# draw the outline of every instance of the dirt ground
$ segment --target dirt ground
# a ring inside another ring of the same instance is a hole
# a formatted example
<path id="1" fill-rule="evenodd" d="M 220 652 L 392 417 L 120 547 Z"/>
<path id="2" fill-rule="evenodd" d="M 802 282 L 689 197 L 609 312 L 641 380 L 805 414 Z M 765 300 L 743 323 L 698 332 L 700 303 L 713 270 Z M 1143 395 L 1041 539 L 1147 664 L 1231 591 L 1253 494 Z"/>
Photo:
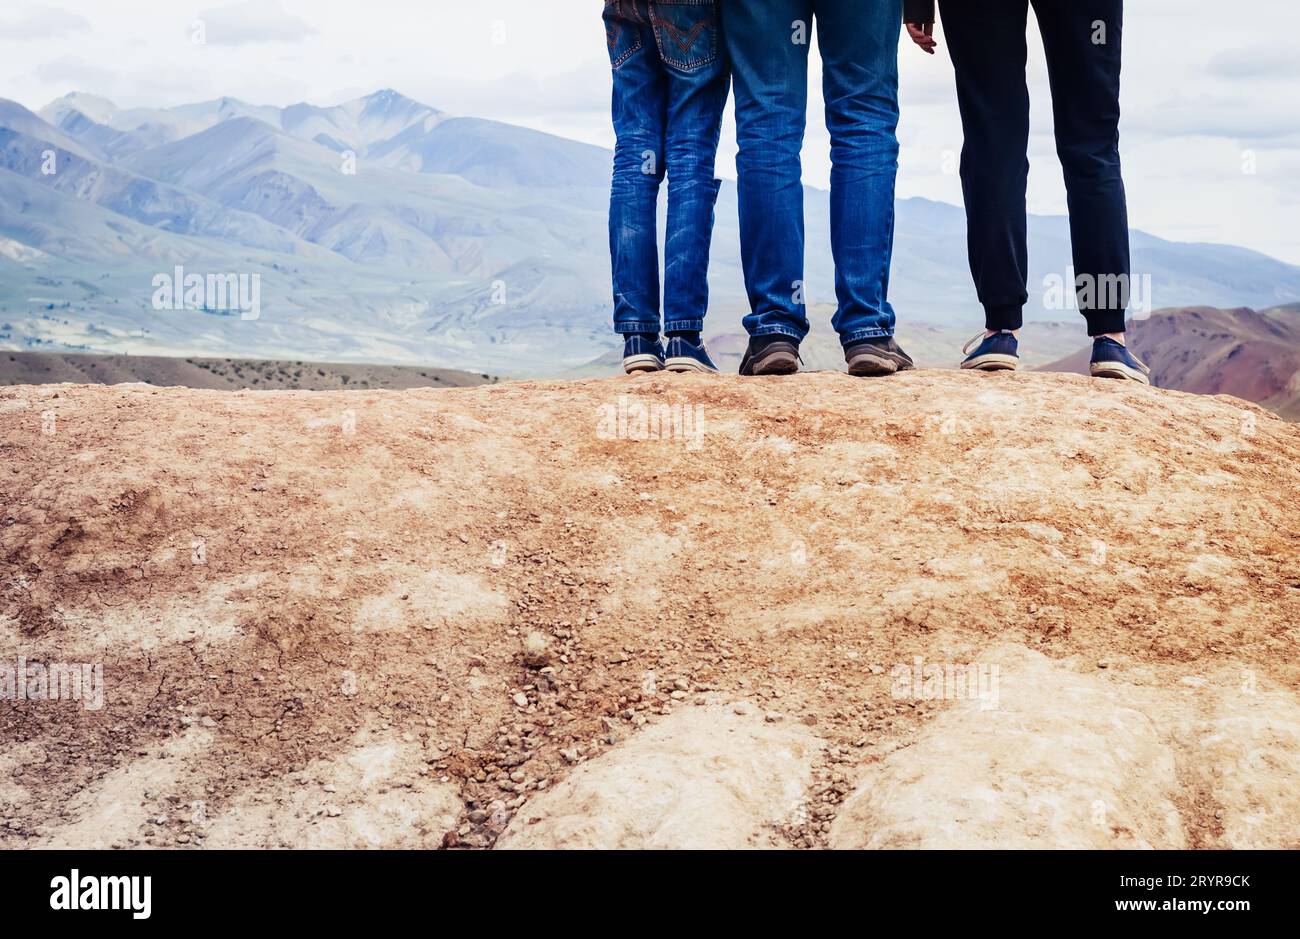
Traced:
<path id="1" fill-rule="evenodd" d="M 103 708 L 72 700 L 0 700 L 0 846 L 345 847 L 754 846 L 1300 847 L 1300 429 L 1253 405 L 1065 375 L 922 371 L 869 382 L 826 371 L 780 379 L 674 375 L 386 392 L 215 392 L 141 386 L 22 386 L 0 389 L 0 653 L 9 661 L 102 664 Z M 951 681 L 966 665 L 995 680 L 976 695 Z"/>

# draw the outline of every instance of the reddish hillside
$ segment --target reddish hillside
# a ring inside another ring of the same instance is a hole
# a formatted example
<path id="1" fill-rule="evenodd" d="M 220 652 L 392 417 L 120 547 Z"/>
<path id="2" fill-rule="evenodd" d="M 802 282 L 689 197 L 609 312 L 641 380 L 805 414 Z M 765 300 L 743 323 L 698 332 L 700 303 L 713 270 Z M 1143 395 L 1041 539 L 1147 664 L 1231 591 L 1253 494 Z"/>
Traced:
<path id="1" fill-rule="evenodd" d="M 1149 319 L 1130 321 L 1129 344 L 1151 368 L 1157 386 L 1201 394 L 1228 394 L 1258 403 L 1290 419 L 1300 419 L 1300 312 L 1293 306 L 1258 312 L 1248 309 L 1191 308 L 1156 311 Z M 1072 355 L 1040 368 L 1044 371 L 1087 373 L 1091 349 L 1084 348 Z"/>

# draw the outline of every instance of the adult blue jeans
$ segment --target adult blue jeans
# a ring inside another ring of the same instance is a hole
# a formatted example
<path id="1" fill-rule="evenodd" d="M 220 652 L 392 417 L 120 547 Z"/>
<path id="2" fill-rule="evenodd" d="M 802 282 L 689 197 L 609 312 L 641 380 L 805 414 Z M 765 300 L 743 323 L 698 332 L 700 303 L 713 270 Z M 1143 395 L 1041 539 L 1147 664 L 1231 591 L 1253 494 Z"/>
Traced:
<path id="1" fill-rule="evenodd" d="M 831 238 L 838 309 L 832 322 L 843 344 L 893 335 L 896 315 L 887 298 L 894 233 L 894 200 L 898 161 L 898 52 L 903 0 L 732 0 L 723 4 L 724 33 L 734 74 L 738 146 L 737 162 L 742 260 L 751 312 L 743 321 L 751 336 L 782 334 L 801 340 L 809 330 L 803 288 L 804 230 L 801 154 L 806 122 L 808 53 L 814 18 L 822 61 L 826 124 L 831 138 Z"/>
<path id="2" fill-rule="evenodd" d="M 613 74 L 612 115 L 616 138 L 609 221 L 614 298 L 614 328 L 621 334 L 661 332 L 657 208 L 659 190 L 666 177 L 668 193 L 667 230 L 664 240 L 663 331 L 702 331 L 709 298 L 707 274 L 719 181 L 715 177 L 715 162 L 730 79 L 716 0 L 607 0 L 603 11 Z"/>

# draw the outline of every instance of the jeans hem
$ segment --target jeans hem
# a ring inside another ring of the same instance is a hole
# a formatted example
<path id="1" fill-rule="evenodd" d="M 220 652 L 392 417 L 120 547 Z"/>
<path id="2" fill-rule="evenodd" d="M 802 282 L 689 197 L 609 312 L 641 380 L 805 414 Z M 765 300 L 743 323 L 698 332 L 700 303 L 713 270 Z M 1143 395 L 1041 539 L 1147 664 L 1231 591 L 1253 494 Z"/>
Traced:
<path id="1" fill-rule="evenodd" d="M 870 339 L 885 338 L 889 338 L 893 336 L 893 330 L 881 328 L 872 328 L 870 329 L 860 329 L 844 335 L 840 337 L 841 345 L 847 347 L 851 344 Z"/>
<path id="2" fill-rule="evenodd" d="M 648 322 L 617 323 L 614 327 L 615 332 L 623 336 L 643 334 L 652 334 L 658 336 L 660 333 L 660 325 L 658 321 Z"/>
<path id="3" fill-rule="evenodd" d="M 676 320 L 664 323 L 664 332 L 702 332 L 704 323 L 703 319 L 696 319 L 694 320 Z"/>
<path id="4" fill-rule="evenodd" d="M 756 329 L 750 333 L 751 338 L 757 338 L 762 336 L 775 335 L 783 335 L 794 339 L 801 344 L 806 334 L 802 334 L 790 328 L 781 326 L 765 326 Z"/>

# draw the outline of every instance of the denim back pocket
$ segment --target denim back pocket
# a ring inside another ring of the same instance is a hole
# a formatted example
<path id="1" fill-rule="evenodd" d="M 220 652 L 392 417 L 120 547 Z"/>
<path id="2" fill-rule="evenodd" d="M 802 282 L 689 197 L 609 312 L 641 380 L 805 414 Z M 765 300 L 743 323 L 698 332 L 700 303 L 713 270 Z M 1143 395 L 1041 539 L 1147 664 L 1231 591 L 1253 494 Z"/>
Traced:
<path id="1" fill-rule="evenodd" d="M 662 61 L 678 70 L 691 71 L 711 64 L 718 59 L 719 28 L 717 0 L 651 0 L 650 7 L 656 40 Z"/>
<path id="2" fill-rule="evenodd" d="M 612 67 L 616 69 L 643 48 L 642 29 L 638 22 L 633 0 L 606 0 L 603 17 L 605 25 L 608 49 Z"/>

